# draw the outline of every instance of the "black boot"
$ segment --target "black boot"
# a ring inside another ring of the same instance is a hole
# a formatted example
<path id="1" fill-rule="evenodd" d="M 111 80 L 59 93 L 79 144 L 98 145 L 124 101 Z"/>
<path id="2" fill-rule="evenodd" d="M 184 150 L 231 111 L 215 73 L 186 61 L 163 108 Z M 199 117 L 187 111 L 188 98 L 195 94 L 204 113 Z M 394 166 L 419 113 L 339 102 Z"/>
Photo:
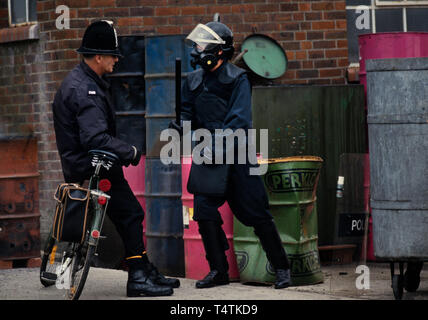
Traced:
<path id="1" fill-rule="evenodd" d="M 149 276 L 152 281 L 156 284 L 164 286 L 168 286 L 174 288 L 178 288 L 180 287 L 180 283 L 179 279 L 173 278 L 167 278 L 159 272 L 155 266 L 151 263 L 149 263 L 149 269 L 150 271 Z"/>
<path id="2" fill-rule="evenodd" d="M 271 220 L 264 223 L 255 226 L 254 229 L 255 234 L 259 237 L 262 246 L 266 254 L 268 260 L 272 266 L 275 271 L 276 275 L 275 288 L 278 289 L 285 288 L 291 285 L 290 267 L 287 255 L 282 245 L 281 239 L 278 232 L 273 220 Z"/>
<path id="3" fill-rule="evenodd" d="M 150 275 L 151 271 L 147 262 L 140 258 L 128 259 L 129 271 L 128 271 L 127 294 L 128 297 L 137 297 L 145 295 L 150 296 L 168 296 L 173 294 L 173 289 L 168 286 L 162 286 L 157 284 L 151 279 Z"/>
<path id="4" fill-rule="evenodd" d="M 216 286 L 229 284 L 228 267 L 227 258 L 225 254 L 225 250 L 229 249 L 226 237 L 220 223 L 213 221 L 198 221 L 199 229 L 205 249 L 207 259 L 211 270 L 205 278 L 196 282 L 196 288 L 208 288 Z"/>

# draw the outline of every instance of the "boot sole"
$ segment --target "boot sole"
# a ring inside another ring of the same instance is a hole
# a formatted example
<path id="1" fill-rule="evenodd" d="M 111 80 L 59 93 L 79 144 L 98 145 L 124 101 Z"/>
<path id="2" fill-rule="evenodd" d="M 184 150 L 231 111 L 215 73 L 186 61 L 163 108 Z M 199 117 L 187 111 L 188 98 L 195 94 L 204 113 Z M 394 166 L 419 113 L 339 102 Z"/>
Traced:
<path id="1" fill-rule="evenodd" d="M 291 286 L 291 283 L 288 283 L 280 285 L 275 285 L 275 289 L 282 289 L 287 288 Z"/>
<path id="2" fill-rule="evenodd" d="M 231 283 L 229 282 L 226 282 L 222 283 L 215 283 L 204 285 L 200 285 L 196 284 L 195 287 L 198 289 L 210 288 L 223 285 L 228 285 Z"/>
<path id="3" fill-rule="evenodd" d="M 164 293 L 157 293 L 145 292 L 134 290 L 127 290 L 127 297 L 137 297 L 148 296 L 152 297 L 163 296 L 170 296 L 173 294 L 173 290 L 171 289 L 172 290 Z"/>

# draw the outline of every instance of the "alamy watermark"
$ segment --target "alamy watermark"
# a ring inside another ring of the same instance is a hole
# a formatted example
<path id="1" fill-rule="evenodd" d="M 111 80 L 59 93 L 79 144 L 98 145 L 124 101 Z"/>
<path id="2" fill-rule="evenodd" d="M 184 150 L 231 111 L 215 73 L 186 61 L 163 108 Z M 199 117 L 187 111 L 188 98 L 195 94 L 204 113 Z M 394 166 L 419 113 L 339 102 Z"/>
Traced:
<path id="1" fill-rule="evenodd" d="M 56 11 L 54 11 L 58 14 L 60 14 L 57 18 L 55 24 L 56 28 L 60 30 L 66 29 L 70 29 L 70 10 L 68 6 L 64 5 L 60 5 L 56 7 Z"/>
<path id="2" fill-rule="evenodd" d="M 268 159 L 268 129 L 250 129 L 246 130 L 242 129 L 238 129 L 234 131 L 230 129 L 215 129 L 213 133 L 206 129 L 196 129 L 192 134 L 190 121 L 183 121 L 182 125 L 183 129 L 183 154 L 188 155 L 192 155 L 193 163 L 198 164 L 246 164 L 248 162 L 254 166 L 250 168 L 250 175 L 264 175 L 267 171 L 268 164 L 262 162 L 257 166 L 258 162 L 256 149 L 257 135 L 258 130 L 260 134 L 260 151 L 264 158 Z M 180 135 L 178 131 L 174 129 L 166 129 L 161 132 L 160 140 L 168 143 L 163 146 L 160 152 L 160 158 L 163 164 L 181 164 L 181 148 Z M 192 148 L 192 142 L 199 142 Z"/>
<path id="3" fill-rule="evenodd" d="M 355 284 L 356 288 L 360 290 L 366 290 L 370 289 L 370 271 L 368 266 L 364 265 L 357 265 L 355 273 L 360 274 L 356 279 Z"/>

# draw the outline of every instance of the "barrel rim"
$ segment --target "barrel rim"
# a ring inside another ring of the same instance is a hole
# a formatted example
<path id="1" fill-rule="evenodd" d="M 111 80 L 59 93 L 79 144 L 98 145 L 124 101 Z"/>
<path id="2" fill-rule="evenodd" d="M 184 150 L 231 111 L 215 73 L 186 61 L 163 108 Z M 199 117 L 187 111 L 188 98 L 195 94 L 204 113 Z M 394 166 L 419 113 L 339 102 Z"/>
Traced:
<path id="1" fill-rule="evenodd" d="M 277 158 L 265 159 L 258 160 L 259 165 L 260 164 L 270 164 L 288 162 L 310 162 L 308 161 L 317 162 L 323 162 L 323 158 L 316 156 L 292 156 L 290 157 L 281 157 Z"/>
<path id="2" fill-rule="evenodd" d="M 424 35 L 428 35 L 428 32 L 418 31 L 405 32 L 401 31 L 397 31 L 395 32 L 382 32 L 370 33 L 366 33 L 358 35 L 358 38 L 369 38 L 373 36 L 378 37 L 386 36 L 391 35 L 391 36 L 400 35 L 415 35 L 419 34 Z"/>

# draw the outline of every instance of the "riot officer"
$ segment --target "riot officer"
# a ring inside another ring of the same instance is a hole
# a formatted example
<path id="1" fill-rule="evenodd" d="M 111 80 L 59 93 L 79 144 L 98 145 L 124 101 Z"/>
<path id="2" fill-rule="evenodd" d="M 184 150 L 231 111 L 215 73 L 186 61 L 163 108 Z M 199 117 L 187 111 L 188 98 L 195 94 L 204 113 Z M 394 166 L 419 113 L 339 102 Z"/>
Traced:
<path id="1" fill-rule="evenodd" d="M 88 153 L 92 148 L 112 152 L 118 156 L 121 163 L 107 172 L 104 170 L 100 173 L 110 180 L 112 185 L 110 192 L 111 198 L 108 206 L 107 213 L 117 229 L 125 245 L 126 258 L 129 267 L 127 289 L 127 296 L 138 296 L 142 295 L 159 296 L 171 295 L 174 289 L 180 285 L 179 280 L 165 278 L 148 259 L 144 246 L 143 239 L 142 222 L 144 218 L 144 212 L 125 179 L 121 165 L 131 165 L 136 166 L 139 162 L 142 153 L 136 147 L 116 138 L 115 115 L 109 92 L 109 84 L 104 76 L 112 72 L 115 64 L 120 56 L 116 31 L 113 26 L 113 22 L 105 20 L 99 20 L 89 25 L 84 34 L 81 47 L 76 51 L 83 56 L 83 61 L 74 68 L 65 78 L 56 94 L 53 104 L 53 118 L 57 145 L 61 160 L 64 177 L 66 182 L 84 183 L 91 175 L 93 171 Z"/>
<path id="2" fill-rule="evenodd" d="M 233 165 L 215 165 L 225 166 L 227 183 L 225 192 L 216 189 L 216 185 L 221 185 L 221 181 L 216 181 L 215 174 L 210 182 L 201 170 L 194 171 L 199 177 L 191 174 L 196 165 L 193 161 L 188 187 L 194 190 L 194 219 L 198 224 L 210 270 L 205 278 L 196 282 L 196 288 L 206 288 L 229 283 L 228 264 L 225 252 L 228 248 L 228 243 L 222 227 L 222 221 L 218 208 L 227 201 L 233 213 L 244 225 L 253 227 L 255 233 L 258 237 L 270 263 L 276 272 L 275 289 L 286 288 L 291 284 L 289 262 L 271 214 L 268 209 L 268 199 L 260 176 L 249 175 L 250 164 L 248 160 L 243 164 L 236 163 L 236 157 Z M 228 62 L 234 52 L 232 32 L 227 26 L 219 22 L 210 22 L 206 24 L 198 24 L 185 40 L 193 46 L 192 57 L 192 67 L 201 66 L 189 74 L 182 86 L 182 107 L 181 120 L 191 122 L 192 129 L 206 128 L 214 135 L 212 141 L 215 141 L 215 129 L 231 129 L 232 133 L 239 129 L 249 130 L 252 126 L 251 103 L 251 87 L 245 71 Z M 203 156 L 207 158 L 224 158 L 224 154 L 218 157 L 219 150 L 213 146 L 204 148 Z M 169 126 L 182 132 L 182 125 L 173 121 Z M 203 190 L 203 184 L 212 186 L 213 193 Z M 198 185 L 198 180 L 203 182 Z"/>

